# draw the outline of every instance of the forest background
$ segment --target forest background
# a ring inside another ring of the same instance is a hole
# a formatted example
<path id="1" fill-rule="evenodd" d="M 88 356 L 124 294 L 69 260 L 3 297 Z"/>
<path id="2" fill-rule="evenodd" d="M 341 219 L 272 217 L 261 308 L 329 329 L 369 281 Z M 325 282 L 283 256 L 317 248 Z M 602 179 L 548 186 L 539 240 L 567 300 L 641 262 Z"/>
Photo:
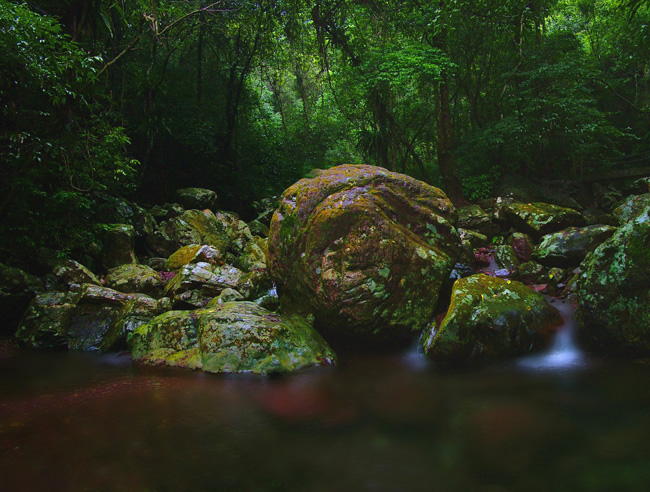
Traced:
<path id="1" fill-rule="evenodd" d="M 125 197 L 142 204 L 170 201 L 175 190 L 189 185 L 217 190 L 221 207 L 250 218 L 254 201 L 277 194 L 312 169 L 364 162 L 408 174 L 443 188 L 456 203 L 489 197 L 504 177 L 579 179 L 622 167 L 650 165 L 650 2 L 646 0 L 422 0 L 245 1 L 145 0 L 35 0 L 24 3 L 0 0 L 0 252 L 7 263 L 42 254 L 43 248 L 74 257 L 92 247 L 110 220 L 103 212 L 107 197 Z"/>

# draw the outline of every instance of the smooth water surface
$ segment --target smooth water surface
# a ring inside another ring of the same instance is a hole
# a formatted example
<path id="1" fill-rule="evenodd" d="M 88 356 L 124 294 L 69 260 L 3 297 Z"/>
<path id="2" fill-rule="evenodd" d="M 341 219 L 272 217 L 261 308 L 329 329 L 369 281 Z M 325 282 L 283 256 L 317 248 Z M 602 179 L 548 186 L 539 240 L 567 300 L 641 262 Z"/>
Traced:
<path id="1" fill-rule="evenodd" d="M 516 362 L 451 372 L 440 371 L 415 354 L 344 355 L 337 368 L 316 368 L 280 378 L 239 375 L 223 376 L 160 368 L 133 368 L 128 355 L 4 351 L 0 355 L 0 491 L 274 491 L 301 492 L 394 491 L 650 491 L 650 367 L 637 363 L 586 359 L 579 365 L 538 371 Z"/>

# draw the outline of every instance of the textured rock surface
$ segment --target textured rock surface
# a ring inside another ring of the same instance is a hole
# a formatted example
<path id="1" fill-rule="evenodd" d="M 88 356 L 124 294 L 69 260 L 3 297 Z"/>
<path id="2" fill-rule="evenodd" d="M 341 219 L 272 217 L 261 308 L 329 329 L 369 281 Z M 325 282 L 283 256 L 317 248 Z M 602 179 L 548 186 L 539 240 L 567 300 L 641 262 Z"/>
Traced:
<path id="1" fill-rule="evenodd" d="M 564 229 L 570 226 L 581 226 L 586 225 L 586 220 L 582 214 L 572 209 L 540 202 L 534 203 L 529 203 L 511 202 L 505 201 L 501 206 L 502 208 L 499 213 L 517 229 L 521 231 L 532 235 L 538 237 Z"/>
<path id="2" fill-rule="evenodd" d="M 580 228 L 572 227 L 555 233 L 549 234 L 543 237 L 540 242 L 534 253 L 533 258 L 537 261 L 547 266 L 557 266 L 561 267 L 578 266 L 588 253 L 593 250 L 600 244 L 611 236 L 616 230 L 616 228 L 608 225 L 593 225 Z"/>
<path id="3" fill-rule="evenodd" d="M 126 293 L 143 293 L 155 297 L 159 297 L 162 292 L 162 280 L 156 271 L 145 265 L 127 264 L 109 270 L 106 277 L 106 283 L 111 288 Z"/>
<path id="4" fill-rule="evenodd" d="M 180 248 L 169 257 L 165 263 L 165 267 L 169 270 L 177 270 L 189 264 L 202 262 L 214 265 L 221 265 L 224 261 L 224 256 L 222 252 L 212 246 L 206 245 L 191 244 Z"/>
<path id="5" fill-rule="evenodd" d="M 576 286 L 576 291 L 578 302 L 578 317 L 582 337 L 588 346 L 605 353 L 640 355 L 650 355 L 650 207 L 647 207 L 641 214 L 618 229 L 616 233 L 601 245 L 580 264 L 581 273 Z"/>
<path id="6" fill-rule="evenodd" d="M 176 198 L 181 205 L 187 209 L 215 209 L 217 205 L 217 194 L 211 190 L 203 188 L 184 188 L 176 191 Z"/>
<path id="7" fill-rule="evenodd" d="M 42 291 L 44 287 L 42 281 L 38 278 L 18 268 L 13 267 L 0 263 L 0 312 L 3 318 L 0 328 L 0 335 L 12 335 L 15 331 L 23 315 L 30 302 L 38 292 Z"/>
<path id="8" fill-rule="evenodd" d="M 469 360 L 495 359 L 520 355 L 546 346 L 550 335 L 560 320 L 558 312 L 547 304 L 542 295 L 520 283 L 479 274 L 464 278 L 456 281 L 453 288 L 450 307 L 440 326 L 433 326 L 424 333 L 423 344 L 425 354 L 442 363 L 457 363 Z"/>
<path id="9" fill-rule="evenodd" d="M 459 236 L 455 228 L 456 211 L 442 191 L 407 176 L 366 165 L 343 165 L 321 172 L 314 178 L 301 180 L 285 191 L 271 224 L 268 248 L 267 267 L 285 307 L 290 310 L 313 313 L 320 329 L 335 331 L 342 335 L 371 334 L 377 338 L 405 337 L 422 329 L 433 313 L 441 286 L 447 278 L 460 252 Z"/>
<path id="10" fill-rule="evenodd" d="M 67 285 L 90 283 L 97 285 L 101 285 L 99 280 L 88 268 L 74 260 L 65 260 L 56 266 L 53 270 L 53 274 L 62 282 Z"/>
<path id="11" fill-rule="evenodd" d="M 638 195 L 632 195 L 627 197 L 619 203 L 612 213 L 618 222 L 621 225 L 633 219 L 642 213 L 650 204 L 650 193 Z"/>
<path id="12" fill-rule="evenodd" d="M 251 302 L 227 302 L 222 305 L 189 312 L 172 311 L 156 318 L 136 330 L 129 338 L 134 360 L 142 363 L 178 366 L 218 373 L 249 372 L 264 374 L 291 371 L 314 365 L 326 365 L 334 363 L 335 357 L 328 345 L 306 320 L 297 316 L 283 317 L 270 312 Z"/>
<path id="13" fill-rule="evenodd" d="M 134 249 L 135 237 L 135 231 L 133 226 L 126 224 L 116 224 L 106 231 L 104 246 L 101 256 L 103 267 L 108 269 L 125 264 L 133 263 L 137 263 Z"/>

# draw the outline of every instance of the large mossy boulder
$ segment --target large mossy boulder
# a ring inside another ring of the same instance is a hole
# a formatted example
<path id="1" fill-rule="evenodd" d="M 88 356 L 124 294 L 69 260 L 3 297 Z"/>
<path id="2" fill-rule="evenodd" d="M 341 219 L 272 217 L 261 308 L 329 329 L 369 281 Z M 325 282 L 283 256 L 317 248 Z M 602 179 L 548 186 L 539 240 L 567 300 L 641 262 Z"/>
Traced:
<path id="1" fill-rule="evenodd" d="M 178 270 L 187 265 L 202 262 L 214 265 L 220 265 L 224 263 L 224 256 L 223 252 L 211 246 L 207 245 L 191 244 L 180 248 L 169 257 L 165 263 L 165 267 L 171 271 Z"/>
<path id="2" fill-rule="evenodd" d="M 217 194 L 213 190 L 202 188 L 192 187 L 194 188 L 184 188 L 176 191 L 176 197 L 179 203 L 186 209 L 208 209 L 212 210 L 216 209 L 217 203 Z"/>
<path id="3" fill-rule="evenodd" d="M 169 308 L 169 302 L 158 301 L 142 294 L 126 294 L 110 289 L 90 284 L 84 284 L 74 291 L 64 293 L 52 292 L 41 294 L 32 301 L 23 318 L 16 334 L 17 341 L 23 346 L 34 348 L 63 348 L 86 351 L 99 350 L 105 352 L 125 347 L 127 333 Z"/>
<path id="4" fill-rule="evenodd" d="M 501 203 L 498 214 L 517 230 L 530 234 L 538 238 L 547 234 L 561 230 L 571 226 L 579 227 L 586 225 L 586 219 L 582 214 L 573 209 L 541 202 L 527 203 L 506 200 Z"/>
<path id="5" fill-rule="evenodd" d="M 593 225 L 579 228 L 575 227 L 571 227 L 558 232 L 546 235 L 542 238 L 533 255 L 534 259 L 543 265 L 561 267 L 578 266 L 588 253 L 592 251 L 616 231 L 616 227 L 605 225 Z"/>
<path id="6" fill-rule="evenodd" d="M 451 301 L 447 314 L 438 327 L 437 323 L 426 330 L 423 339 L 423 347 L 426 355 L 443 364 L 460 363 L 468 361 L 506 358 L 524 354 L 544 347 L 548 344 L 549 338 L 560 320 L 559 313 L 546 302 L 543 296 L 521 283 L 479 274 L 457 280 L 453 287 Z"/>
<path id="7" fill-rule="evenodd" d="M 599 352 L 638 356 L 650 356 L 650 207 L 646 207 L 638 216 L 621 227 L 580 264 L 581 273 L 576 286 L 578 305 L 577 317 L 580 325 L 580 332 L 585 344 Z"/>
<path id="8" fill-rule="evenodd" d="M 218 306 L 192 311 L 174 311 L 163 314 L 135 330 L 129 339 L 134 361 L 145 364 L 177 366 L 217 373 L 229 373 L 250 372 L 263 374 L 287 372 L 310 366 L 334 364 L 335 355 L 323 339 L 304 318 L 297 316 L 285 317 L 272 313 L 252 302 L 227 302 Z"/>
<path id="9" fill-rule="evenodd" d="M 455 226 L 456 210 L 441 190 L 404 175 L 367 165 L 343 165 L 321 172 L 311 179 L 302 179 L 284 192 L 278 209 L 272 219 L 268 244 L 267 268 L 277 287 L 284 310 L 314 314 L 319 329 L 349 337 L 371 337 L 376 340 L 404 339 L 421 330 L 431 317 L 436 306 L 439 292 L 460 253 L 460 240 Z"/>

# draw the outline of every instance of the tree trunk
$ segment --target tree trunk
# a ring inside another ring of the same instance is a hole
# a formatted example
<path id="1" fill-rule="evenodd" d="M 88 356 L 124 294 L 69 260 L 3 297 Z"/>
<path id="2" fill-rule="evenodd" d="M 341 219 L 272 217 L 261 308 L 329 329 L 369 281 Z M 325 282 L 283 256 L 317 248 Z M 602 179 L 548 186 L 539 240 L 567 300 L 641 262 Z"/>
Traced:
<path id="1" fill-rule="evenodd" d="M 438 123 L 437 127 L 438 133 L 438 140 L 437 153 L 439 170 L 443 180 L 446 194 L 455 205 L 464 202 L 464 195 L 454 155 L 451 115 L 449 101 L 449 92 L 446 75 L 442 75 L 442 79 L 438 84 L 436 95 L 436 107 Z"/>

